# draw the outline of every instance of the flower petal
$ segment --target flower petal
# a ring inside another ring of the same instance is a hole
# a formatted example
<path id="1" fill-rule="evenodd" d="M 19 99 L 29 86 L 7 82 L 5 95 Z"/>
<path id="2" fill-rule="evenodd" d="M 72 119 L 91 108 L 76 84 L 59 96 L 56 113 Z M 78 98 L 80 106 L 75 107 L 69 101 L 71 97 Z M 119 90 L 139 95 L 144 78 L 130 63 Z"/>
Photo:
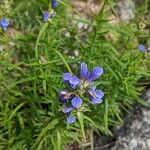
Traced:
<path id="1" fill-rule="evenodd" d="M 3 29 L 3 30 L 7 31 L 6 30 L 9 25 L 9 21 L 8 20 L 4 18 L 5 19 L 1 19 L 0 21 L 0 25 Z"/>
<path id="2" fill-rule="evenodd" d="M 76 120 L 77 119 L 73 116 L 68 116 L 67 118 L 67 122 L 70 124 L 75 122 Z"/>
<path id="3" fill-rule="evenodd" d="M 91 103 L 93 104 L 97 104 L 102 103 L 102 97 L 104 96 L 104 92 L 100 90 L 92 89 L 92 87 L 89 91 L 88 89 L 90 100 L 91 98 Z"/>
<path id="4" fill-rule="evenodd" d="M 72 74 L 70 73 L 64 73 L 63 75 L 63 79 L 64 81 L 68 81 L 72 78 Z"/>
<path id="5" fill-rule="evenodd" d="M 145 52 L 146 50 L 144 45 L 143 44 L 139 44 L 138 47 L 138 48 L 141 52 Z"/>
<path id="6" fill-rule="evenodd" d="M 67 100 L 72 98 L 72 94 L 70 93 L 66 90 L 63 90 L 59 92 L 59 98 L 60 102 L 65 103 L 67 102 Z"/>
<path id="7" fill-rule="evenodd" d="M 82 104 L 82 99 L 78 96 L 77 96 L 73 98 L 71 102 L 72 103 L 72 107 L 73 106 L 76 108 L 80 108 Z"/>
<path id="8" fill-rule="evenodd" d="M 81 78 L 85 80 L 88 79 L 90 73 L 89 72 L 86 64 L 85 63 L 81 63 L 80 68 L 80 74 Z"/>
<path id="9" fill-rule="evenodd" d="M 102 98 L 104 96 L 104 92 L 100 90 L 95 90 L 96 96 L 98 98 Z"/>
<path id="10" fill-rule="evenodd" d="M 99 67 L 95 67 L 90 74 L 89 79 L 91 81 L 95 80 L 100 77 L 103 72 L 103 68 Z"/>
<path id="11" fill-rule="evenodd" d="M 100 98 L 93 98 L 91 101 L 92 104 L 98 104 L 102 103 L 103 100 Z"/>
<path id="12" fill-rule="evenodd" d="M 80 85 L 80 81 L 76 76 L 72 76 L 72 77 L 69 81 L 70 84 L 72 88 L 75 88 Z"/>
<path id="13" fill-rule="evenodd" d="M 54 8 L 58 6 L 58 2 L 56 0 L 52 0 L 52 8 Z"/>
<path id="14" fill-rule="evenodd" d="M 67 113 L 73 110 L 73 108 L 74 107 L 71 106 L 67 107 L 63 109 L 63 113 Z"/>
<path id="15" fill-rule="evenodd" d="M 50 15 L 48 11 L 45 11 L 43 15 L 43 19 L 45 22 L 49 20 Z"/>

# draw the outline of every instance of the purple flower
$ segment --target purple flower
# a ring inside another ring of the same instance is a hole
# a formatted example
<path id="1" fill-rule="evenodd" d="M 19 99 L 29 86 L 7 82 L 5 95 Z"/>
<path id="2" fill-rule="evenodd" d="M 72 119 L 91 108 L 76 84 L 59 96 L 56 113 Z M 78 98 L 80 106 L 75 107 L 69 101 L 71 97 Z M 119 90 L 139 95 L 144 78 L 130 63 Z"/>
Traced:
<path id="1" fill-rule="evenodd" d="M 73 98 L 71 102 L 73 107 L 78 108 L 80 108 L 82 104 L 82 99 L 78 96 L 77 96 Z"/>
<path id="2" fill-rule="evenodd" d="M 51 12 L 51 13 L 47 11 L 45 11 L 43 15 L 43 19 L 46 23 L 50 18 L 52 18 L 56 16 L 56 12 L 54 11 Z"/>
<path id="3" fill-rule="evenodd" d="M 80 85 L 80 81 L 77 77 L 72 75 L 73 74 L 68 73 L 64 73 L 63 76 L 63 81 L 68 84 L 71 88 L 75 89 L 76 88 Z"/>
<path id="4" fill-rule="evenodd" d="M 60 91 L 59 94 L 59 99 L 62 103 L 66 103 L 67 101 L 68 100 L 72 98 L 72 93 L 70 93 L 66 90 L 62 90 L 64 91 Z"/>
<path id="5" fill-rule="evenodd" d="M 103 68 L 99 67 L 95 67 L 92 71 L 89 76 L 89 80 L 91 81 L 95 80 L 100 77 L 103 73 Z"/>
<path id="6" fill-rule="evenodd" d="M 46 23 L 48 21 L 50 17 L 50 13 L 47 11 L 45 11 L 43 15 L 43 19 Z"/>
<path id="7" fill-rule="evenodd" d="M 103 68 L 99 67 L 95 67 L 91 72 L 89 72 L 86 64 L 85 63 L 81 63 L 80 68 L 80 75 L 83 80 L 93 81 L 100 77 L 103 73 Z"/>
<path id="8" fill-rule="evenodd" d="M 84 80 L 88 80 L 90 73 L 88 70 L 87 65 L 85 63 L 81 63 L 80 68 L 80 77 Z"/>
<path id="9" fill-rule="evenodd" d="M 72 74 L 70 73 L 65 73 L 64 72 L 63 77 L 64 82 L 68 82 L 72 77 Z"/>
<path id="10" fill-rule="evenodd" d="M 138 47 L 138 48 L 141 52 L 145 52 L 146 50 L 144 45 L 143 44 L 139 44 Z"/>
<path id="11" fill-rule="evenodd" d="M 73 108 L 74 107 L 71 106 L 67 107 L 63 109 L 63 113 L 67 113 L 73 110 Z"/>
<path id="12" fill-rule="evenodd" d="M 8 26 L 9 26 L 9 21 L 8 20 L 4 18 L 5 19 L 1 19 L 0 22 L 0 26 L 4 29 L 2 30 L 6 31 Z"/>
<path id="13" fill-rule="evenodd" d="M 51 4 L 52 6 L 52 8 L 56 8 L 58 6 L 58 2 L 56 0 L 52 0 Z"/>
<path id="14" fill-rule="evenodd" d="M 104 95 L 104 92 L 100 90 L 92 89 L 91 89 L 87 92 L 89 92 L 89 96 L 91 100 L 92 105 L 93 104 L 97 104 L 102 103 L 102 99 Z"/>
<path id="15" fill-rule="evenodd" d="M 80 81 L 76 76 L 72 76 L 72 77 L 69 82 L 70 82 L 70 86 L 75 89 L 77 87 L 80 85 Z"/>
<path id="16" fill-rule="evenodd" d="M 101 102 L 103 101 L 102 99 L 104 95 L 103 91 L 95 89 L 97 88 L 92 86 L 94 86 L 92 81 L 96 80 L 98 78 L 102 75 L 103 71 L 104 70 L 100 67 L 95 67 L 91 72 L 89 71 L 87 66 L 85 63 L 81 63 L 80 68 L 80 72 L 81 80 L 77 77 L 73 75 L 70 73 L 64 73 L 63 76 L 63 81 L 67 84 L 72 88 L 70 94 L 68 91 L 64 90 L 65 91 L 60 91 L 59 96 L 60 100 L 64 103 L 67 103 L 67 106 L 64 107 L 62 111 L 65 113 L 69 113 L 69 116 L 67 118 L 67 122 L 70 124 L 75 122 L 76 120 L 76 118 L 75 117 L 70 115 L 71 113 L 72 115 L 72 111 L 76 112 L 78 108 L 82 107 L 83 100 L 82 101 L 81 97 L 87 95 L 90 99 L 90 103 L 95 104 L 103 103 Z M 85 107 L 86 105 L 83 104 Z M 70 99 L 69 100 L 69 101 L 66 100 Z M 77 88 L 78 87 L 80 88 Z M 93 88 L 90 88 L 91 87 Z M 75 89 L 76 88 L 78 89 Z M 74 89 L 76 90 L 73 90 Z M 87 93 L 89 94 L 86 94 Z"/>
<path id="17" fill-rule="evenodd" d="M 70 116 L 67 117 L 67 122 L 70 124 L 74 123 L 76 120 L 76 118 L 75 117 L 70 115 Z"/>

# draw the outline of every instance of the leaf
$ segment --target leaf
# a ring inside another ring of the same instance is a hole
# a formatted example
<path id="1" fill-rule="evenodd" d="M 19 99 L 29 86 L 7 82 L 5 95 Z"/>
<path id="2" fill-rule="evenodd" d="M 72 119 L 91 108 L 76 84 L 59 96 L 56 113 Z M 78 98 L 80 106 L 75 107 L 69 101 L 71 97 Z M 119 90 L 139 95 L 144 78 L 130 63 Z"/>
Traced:
<path id="1" fill-rule="evenodd" d="M 42 27 L 39 33 L 36 41 L 35 50 L 35 54 L 36 60 L 38 57 L 38 53 L 39 55 L 38 51 L 38 47 L 40 39 L 44 32 L 48 26 L 49 25 L 47 21 Z"/>
<path id="2" fill-rule="evenodd" d="M 57 150 L 61 150 L 61 135 L 59 131 L 57 131 Z"/>
<path id="3" fill-rule="evenodd" d="M 11 111 L 11 114 L 8 120 L 10 120 L 21 107 L 25 104 L 27 103 L 22 103 L 16 107 L 12 113 Z"/>
<path id="4" fill-rule="evenodd" d="M 84 130 L 83 116 L 82 112 L 77 112 L 77 114 L 79 121 L 82 135 L 84 143 L 86 143 L 86 138 Z"/>
<path id="5" fill-rule="evenodd" d="M 108 128 L 108 103 L 107 99 L 105 99 L 104 104 L 105 108 L 104 121 L 106 132 L 107 134 Z"/>
<path id="6" fill-rule="evenodd" d="M 57 119 L 55 119 L 50 123 L 44 128 L 43 128 L 41 132 L 36 140 L 35 144 L 33 145 L 31 149 L 32 149 L 40 142 L 42 138 L 46 133 L 47 131 L 54 128 L 59 122 L 59 120 Z"/>
<path id="7" fill-rule="evenodd" d="M 66 67 L 71 74 L 72 72 L 67 62 L 61 53 L 55 49 L 53 50 L 57 53 L 55 54 L 59 54 L 58 55 L 63 61 L 66 66 Z"/>

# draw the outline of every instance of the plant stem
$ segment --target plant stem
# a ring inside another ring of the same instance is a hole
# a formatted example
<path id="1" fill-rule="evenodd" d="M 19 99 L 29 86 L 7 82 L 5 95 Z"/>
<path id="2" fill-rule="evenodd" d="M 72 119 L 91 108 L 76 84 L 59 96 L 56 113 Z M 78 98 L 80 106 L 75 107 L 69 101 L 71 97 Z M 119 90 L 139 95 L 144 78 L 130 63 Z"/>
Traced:
<path id="1" fill-rule="evenodd" d="M 83 142 L 86 143 L 86 138 L 84 129 L 83 118 L 83 114 L 80 112 L 77 113 L 80 125 L 82 135 L 83 139 Z"/>

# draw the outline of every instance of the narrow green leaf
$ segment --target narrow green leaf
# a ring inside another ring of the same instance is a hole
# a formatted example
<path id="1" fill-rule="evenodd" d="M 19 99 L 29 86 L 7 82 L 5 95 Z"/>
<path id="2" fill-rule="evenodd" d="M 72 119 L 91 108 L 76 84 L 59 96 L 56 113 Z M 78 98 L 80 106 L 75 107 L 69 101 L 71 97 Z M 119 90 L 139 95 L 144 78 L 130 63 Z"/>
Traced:
<path id="1" fill-rule="evenodd" d="M 104 102 L 105 108 L 104 121 L 106 132 L 107 134 L 108 128 L 108 102 L 106 98 Z"/>
<path id="2" fill-rule="evenodd" d="M 81 131 L 84 143 L 86 143 L 86 138 L 84 130 L 83 116 L 82 112 L 77 112 L 78 119 L 80 124 Z"/>
<path id="3" fill-rule="evenodd" d="M 42 27 L 39 33 L 36 41 L 35 50 L 35 56 L 37 60 L 39 54 L 38 49 L 38 47 L 40 40 L 41 37 L 48 26 L 49 25 L 47 21 Z"/>
<path id="4" fill-rule="evenodd" d="M 40 142 L 42 138 L 46 133 L 47 131 L 54 128 L 59 122 L 59 120 L 58 119 L 54 119 L 53 121 L 48 124 L 45 128 L 44 127 L 36 140 L 35 144 L 33 145 L 31 149 L 32 149 Z"/>
<path id="5" fill-rule="evenodd" d="M 55 54 L 59 54 L 58 55 L 63 61 L 66 67 L 71 74 L 72 72 L 66 60 L 60 52 L 55 49 L 53 50 L 57 53 Z"/>
<path id="6" fill-rule="evenodd" d="M 23 104 L 27 104 L 25 103 L 26 102 L 22 103 L 15 108 L 13 112 L 11 112 L 11 114 L 8 120 L 10 120 L 21 107 L 25 105 Z"/>

